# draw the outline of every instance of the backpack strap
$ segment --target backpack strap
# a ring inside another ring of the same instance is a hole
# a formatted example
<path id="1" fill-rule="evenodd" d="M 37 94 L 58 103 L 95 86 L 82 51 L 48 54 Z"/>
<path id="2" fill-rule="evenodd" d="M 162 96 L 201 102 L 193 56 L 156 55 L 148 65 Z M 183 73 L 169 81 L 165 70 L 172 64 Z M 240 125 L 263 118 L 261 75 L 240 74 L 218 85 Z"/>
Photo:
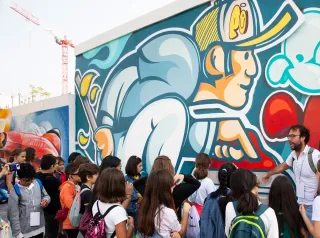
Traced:
<path id="1" fill-rule="evenodd" d="M 315 166 L 312 158 L 312 154 L 314 150 L 315 149 L 310 147 L 309 151 L 308 152 L 308 162 L 311 169 L 316 175 L 317 171 L 317 170 Z"/>
<path id="2" fill-rule="evenodd" d="M 40 189 L 41 193 L 43 189 L 43 185 L 40 179 L 36 178 L 35 179 L 39 185 Z"/>
<path id="3" fill-rule="evenodd" d="M 90 189 L 89 188 L 85 188 L 81 190 L 80 195 L 84 192 L 86 191 L 90 191 Z"/>
<path id="4" fill-rule="evenodd" d="M 99 208 L 99 200 L 97 203 L 97 208 L 100 215 L 101 213 L 102 217 L 100 217 L 104 219 L 105 216 L 112 210 L 116 207 L 120 205 L 114 205 L 108 208 L 106 212 L 102 215 Z M 116 229 L 112 234 L 110 238 L 114 238 L 116 234 Z"/>
<path id="5" fill-rule="evenodd" d="M 18 197 L 18 201 L 20 202 L 21 198 L 21 193 L 20 188 L 18 184 L 14 184 L 14 186 L 13 187 Z"/>
<path id="6" fill-rule="evenodd" d="M 263 204 L 260 204 L 257 211 L 255 213 L 256 216 L 260 217 L 268 208 L 269 207 Z"/>
<path id="7" fill-rule="evenodd" d="M 237 211 L 238 201 L 234 201 L 232 202 L 236 215 L 236 216 L 240 216 L 240 213 Z"/>

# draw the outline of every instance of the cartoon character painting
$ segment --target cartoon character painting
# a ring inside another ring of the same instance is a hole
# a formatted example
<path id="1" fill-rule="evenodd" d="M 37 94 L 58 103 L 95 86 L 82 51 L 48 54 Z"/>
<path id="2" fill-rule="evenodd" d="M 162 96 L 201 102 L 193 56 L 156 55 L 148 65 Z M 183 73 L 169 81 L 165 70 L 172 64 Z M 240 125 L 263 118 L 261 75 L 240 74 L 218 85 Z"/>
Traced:
<path id="1" fill-rule="evenodd" d="M 10 109 L 0 109 L 0 157 L 5 163 L 11 155 L 12 151 L 17 148 L 23 148 L 31 147 L 36 150 L 36 160 L 34 164 L 35 168 L 39 168 L 42 156 L 46 154 L 52 154 L 56 156 L 67 156 L 69 152 L 68 147 L 68 107 L 63 107 L 29 114 L 22 116 L 13 117 Z"/>
<path id="2" fill-rule="evenodd" d="M 195 10 L 177 15 L 172 21 L 178 22 L 195 15 L 194 11 L 199 12 L 189 26 L 171 28 L 151 26 L 141 32 L 142 36 L 154 28 L 158 29 L 137 42 L 139 32 L 132 33 L 83 54 L 77 57 L 76 90 L 78 95 L 77 110 L 79 117 L 85 114 L 86 122 L 77 121 L 77 142 L 79 150 L 83 151 L 94 162 L 99 164 L 106 155 L 113 154 L 119 156 L 125 165 L 128 158 L 133 154 L 143 158 L 144 167 L 149 171 L 157 155 L 164 154 L 169 156 L 176 170 L 190 173 L 197 153 L 206 152 L 212 159 L 211 169 L 215 170 L 227 161 L 233 162 L 240 167 L 244 167 L 261 172 L 271 169 L 283 161 L 280 155 L 266 143 L 257 124 L 253 124 L 247 115 L 255 103 L 256 87 L 262 76 L 259 54 L 277 45 L 290 36 L 303 23 L 303 15 L 292 1 L 285 1 L 279 4 L 272 18 L 266 23 L 257 0 L 228 0 L 226 1 L 214 1 L 212 5 L 199 7 Z M 108 48 L 109 56 L 106 61 L 100 60 L 105 53 L 104 48 Z M 111 47 L 116 45 L 122 54 L 116 55 Z"/>

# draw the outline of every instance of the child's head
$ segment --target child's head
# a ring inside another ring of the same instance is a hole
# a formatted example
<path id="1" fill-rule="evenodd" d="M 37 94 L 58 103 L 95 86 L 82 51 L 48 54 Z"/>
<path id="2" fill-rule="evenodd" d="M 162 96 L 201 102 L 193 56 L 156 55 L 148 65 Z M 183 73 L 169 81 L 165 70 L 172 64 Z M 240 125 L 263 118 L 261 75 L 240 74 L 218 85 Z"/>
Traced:
<path id="1" fill-rule="evenodd" d="M 29 162 L 34 162 L 36 158 L 36 151 L 35 149 L 31 147 L 27 147 L 26 149 L 25 147 L 26 157 L 26 162 L 31 163 Z"/>
<path id="2" fill-rule="evenodd" d="M 74 163 L 78 165 L 79 166 L 83 164 L 89 163 L 89 159 L 88 158 L 81 155 L 78 155 L 74 161 Z"/>
<path id="3" fill-rule="evenodd" d="M 58 171 L 60 172 L 64 172 L 64 161 L 62 157 L 57 157 L 58 163 Z"/>
<path id="4" fill-rule="evenodd" d="M 141 158 L 140 158 L 136 156 L 131 156 L 128 161 L 125 168 L 125 171 L 128 176 L 135 176 L 139 175 L 143 168 L 142 166 L 142 162 Z"/>
<path id="5" fill-rule="evenodd" d="M 97 165 L 89 163 L 85 164 L 82 164 L 79 169 L 79 173 L 78 173 L 82 183 L 88 183 L 95 184 L 96 180 L 98 176 L 99 171 L 99 167 Z"/>
<path id="6" fill-rule="evenodd" d="M 194 174 L 195 178 L 199 180 L 206 178 L 208 175 L 208 170 L 209 166 L 211 163 L 211 161 L 208 155 L 204 153 L 199 153 L 196 158 L 195 164 L 196 170 L 195 168 Z"/>
<path id="7" fill-rule="evenodd" d="M 257 210 L 258 208 L 258 183 L 257 176 L 252 172 L 248 170 L 244 169 L 238 169 L 232 173 L 230 183 L 231 188 L 233 196 L 239 203 L 238 204 L 237 209 L 239 213 L 247 214 L 251 214 Z"/>
<path id="8" fill-rule="evenodd" d="M 172 191 L 174 184 L 172 173 L 167 170 L 157 170 L 159 171 L 152 172 L 148 178 L 144 195 L 139 215 L 139 231 L 145 235 L 150 236 L 154 233 L 155 222 L 154 218 L 158 209 L 159 209 L 162 204 L 166 207 L 173 209 L 174 207 L 173 202 Z M 156 221 L 160 226 L 160 220 Z"/>
<path id="9" fill-rule="evenodd" d="M 109 168 L 104 170 L 103 170 L 99 177 L 99 181 L 97 184 L 97 200 L 98 198 L 101 202 L 108 203 L 116 203 L 124 201 L 126 197 L 125 188 L 125 179 L 123 174 L 119 169 L 115 168 Z"/>
<path id="10" fill-rule="evenodd" d="M 69 155 L 68 162 L 69 163 L 73 163 L 77 156 L 81 154 L 77 152 L 73 152 Z"/>
<path id="11" fill-rule="evenodd" d="M 165 170 L 169 171 L 172 176 L 173 176 L 175 175 L 175 171 L 170 159 L 166 156 L 158 156 L 155 160 L 150 173 L 155 172 L 161 170 Z"/>
<path id="12" fill-rule="evenodd" d="M 230 188 L 230 180 L 232 173 L 238 168 L 232 163 L 226 163 L 222 165 L 221 166 L 218 172 L 218 178 L 220 186 L 219 188 L 226 189 L 226 188 Z"/>
<path id="13" fill-rule="evenodd" d="M 293 185 L 289 178 L 285 176 L 281 175 L 274 179 L 270 188 L 269 197 L 269 206 L 274 210 L 277 217 L 280 212 L 283 213 L 284 219 L 278 219 L 279 227 L 283 227 L 283 223 L 285 220 L 289 227 L 290 237 L 296 237 L 295 232 L 296 231 L 300 232 L 301 228 L 304 227 L 304 223 L 302 219 L 301 215 L 299 211 L 299 206 L 297 202 L 295 193 Z M 303 235 L 299 233 L 299 237 L 303 237 Z"/>
<path id="14" fill-rule="evenodd" d="M 17 172 L 17 175 L 20 181 L 20 183 L 22 186 L 29 187 L 33 181 L 35 177 L 36 173 L 35 169 L 34 168 L 31 164 L 27 163 L 22 163 L 20 164 L 20 168 Z"/>
<path id="15" fill-rule="evenodd" d="M 74 163 L 69 163 L 71 164 L 68 164 L 65 170 L 65 172 L 67 176 L 67 178 L 71 181 L 75 183 L 80 183 L 81 181 L 81 180 L 78 174 L 79 167 L 78 165 Z"/>
<path id="16" fill-rule="evenodd" d="M 102 171 L 108 168 L 116 168 L 120 170 L 121 170 L 122 166 L 121 165 L 121 161 L 118 157 L 110 155 L 108 156 L 107 156 L 103 159 L 101 164 L 100 167 L 100 173 L 102 173 Z"/>
<path id="17" fill-rule="evenodd" d="M 58 162 L 56 157 L 50 154 L 46 154 L 48 155 L 44 155 L 41 160 L 41 165 L 40 163 L 41 170 L 48 170 L 50 173 L 54 173 L 58 168 Z"/>
<path id="18" fill-rule="evenodd" d="M 11 162 L 20 163 L 24 163 L 26 160 L 26 154 L 25 150 L 18 148 L 16 149 L 14 149 L 11 154 L 10 161 Z"/>

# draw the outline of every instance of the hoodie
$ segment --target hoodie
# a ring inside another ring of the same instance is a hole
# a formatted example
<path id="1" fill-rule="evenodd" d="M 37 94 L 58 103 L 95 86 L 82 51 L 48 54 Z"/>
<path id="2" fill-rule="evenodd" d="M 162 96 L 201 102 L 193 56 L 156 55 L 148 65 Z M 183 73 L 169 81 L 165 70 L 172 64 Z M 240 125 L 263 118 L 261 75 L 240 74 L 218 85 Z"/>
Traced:
<path id="1" fill-rule="evenodd" d="M 40 192 L 40 186 L 37 181 L 33 181 L 33 182 L 29 187 L 25 187 L 19 184 L 21 194 L 21 198 L 20 202 L 16 193 L 15 189 L 12 189 L 9 196 L 8 207 L 8 217 L 12 231 L 14 237 L 19 238 L 23 237 L 27 238 L 38 235 L 44 232 L 45 222 L 43 210 L 40 205 L 43 200 L 47 200 L 50 204 L 50 198 L 47 193 L 44 187 Z M 30 226 L 30 212 L 40 212 L 40 226 Z"/>
<path id="2" fill-rule="evenodd" d="M 68 208 L 69 210 L 67 218 L 63 221 L 63 224 L 62 229 L 77 229 L 77 227 L 73 227 L 71 223 L 69 218 L 70 210 L 72 206 L 73 201 L 76 195 L 76 186 L 73 182 L 69 181 L 65 181 L 59 188 L 60 192 L 60 199 L 61 207 L 64 208 Z"/>
<path id="3" fill-rule="evenodd" d="M 61 184 L 59 180 L 51 174 L 43 173 L 39 172 L 36 174 L 36 178 L 38 178 L 42 183 L 44 187 L 49 195 L 51 199 L 51 201 L 49 205 L 45 208 L 44 207 L 44 211 L 53 215 L 56 215 L 57 211 L 61 208 L 60 201 L 60 193 L 59 188 Z"/>

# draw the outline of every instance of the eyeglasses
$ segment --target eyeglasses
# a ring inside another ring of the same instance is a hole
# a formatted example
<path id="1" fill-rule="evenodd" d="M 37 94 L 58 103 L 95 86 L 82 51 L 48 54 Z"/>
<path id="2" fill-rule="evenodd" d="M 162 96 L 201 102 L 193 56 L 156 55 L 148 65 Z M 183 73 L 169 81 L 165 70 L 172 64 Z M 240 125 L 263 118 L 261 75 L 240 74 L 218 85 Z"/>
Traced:
<path id="1" fill-rule="evenodd" d="M 78 176 L 80 174 L 76 173 L 75 174 L 71 174 L 71 175 Z"/>
<path id="2" fill-rule="evenodd" d="M 291 139 L 297 136 L 301 136 L 300 135 L 290 134 L 286 137 L 289 139 Z"/>

